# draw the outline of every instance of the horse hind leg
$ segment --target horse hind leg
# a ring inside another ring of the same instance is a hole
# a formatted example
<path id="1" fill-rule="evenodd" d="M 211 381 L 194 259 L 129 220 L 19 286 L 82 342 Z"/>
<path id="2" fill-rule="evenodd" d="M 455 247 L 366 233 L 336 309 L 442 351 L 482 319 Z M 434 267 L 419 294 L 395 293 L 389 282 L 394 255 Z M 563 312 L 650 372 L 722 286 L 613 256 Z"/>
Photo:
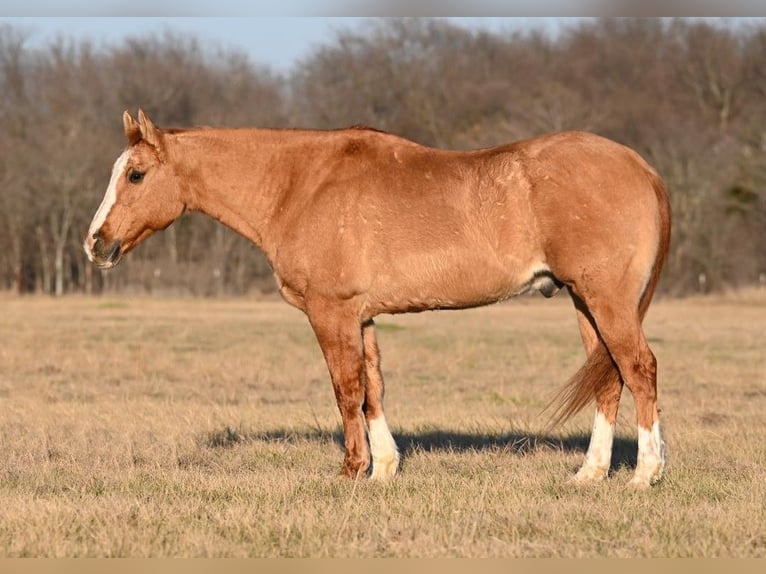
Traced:
<path id="1" fill-rule="evenodd" d="M 362 326 L 362 330 L 366 376 L 366 389 L 364 405 L 363 409 L 368 429 L 368 435 L 372 461 L 371 479 L 386 480 L 391 478 L 397 473 L 400 457 L 396 443 L 387 424 L 383 409 L 384 383 L 380 366 L 380 354 L 376 336 L 374 323 L 371 319 Z"/>
<path id="2" fill-rule="evenodd" d="M 591 305 L 589 309 L 597 324 L 599 333 L 620 373 L 622 379 L 632 393 L 635 402 L 638 431 L 638 448 L 637 467 L 629 485 L 637 487 L 647 487 L 661 479 L 665 464 L 665 446 L 660 434 L 659 413 L 657 405 L 656 359 L 647 342 L 641 326 L 641 319 L 637 308 L 602 301 L 599 305 Z"/>
<path id="3" fill-rule="evenodd" d="M 597 407 L 591 436 L 584 462 L 576 474 L 572 477 L 571 482 L 578 483 L 600 481 L 606 478 L 610 469 L 616 420 L 623 383 L 618 371 L 615 366 L 610 373 L 602 379 L 604 383 L 595 391 Z M 569 289 L 570 293 L 574 303 L 583 344 L 589 358 L 603 344 L 600 340 L 593 319 L 583 301 Z"/>

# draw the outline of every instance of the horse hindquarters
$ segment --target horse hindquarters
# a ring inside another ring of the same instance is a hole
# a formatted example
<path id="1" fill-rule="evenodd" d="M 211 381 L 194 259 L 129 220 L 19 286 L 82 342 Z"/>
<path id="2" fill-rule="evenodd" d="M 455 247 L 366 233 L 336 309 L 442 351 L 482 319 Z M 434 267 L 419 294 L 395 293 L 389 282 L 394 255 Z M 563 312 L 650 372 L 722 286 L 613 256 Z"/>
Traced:
<path id="1" fill-rule="evenodd" d="M 601 479 L 606 476 L 612 445 L 614 426 L 622 384 L 627 385 L 635 400 L 639 442 L 638 462 L 632 485 L 645 487 L 661 479 L 664 467 L 664 445 L 660 432 L 657 399 L 656 359 L 647 342 L 642 326 L 642 321 L 653 295 L 668 248 L 670 235 L 670 216 L 667 198 L 662 181 L 637 155 L 615 144 L 603 144 L 598 151 L 583 159 L 582 164 L 591 166 L 565 190 L 540 185 L 538 212 L 545 236 L 549 238 L 546 256 L 552 272 L 568 286 L 576 306 L 582 336 L 589 358 L 564 390 L 564 403 L 555 416 L 558 421 L 567 418 L 595 399 L 598 407 L 590 444 L 584 465 L 576 476 L 577 480 Z"/>

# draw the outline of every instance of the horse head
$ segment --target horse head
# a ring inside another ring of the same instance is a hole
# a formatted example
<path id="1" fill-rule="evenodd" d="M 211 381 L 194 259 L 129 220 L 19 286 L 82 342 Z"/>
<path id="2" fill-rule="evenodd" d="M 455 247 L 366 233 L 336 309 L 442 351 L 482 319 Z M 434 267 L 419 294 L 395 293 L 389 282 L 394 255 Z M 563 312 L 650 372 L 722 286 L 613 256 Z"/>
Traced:
<path id="1" fill-rule="evenodd" d="M 139 109 L 138 122 L 126 110 L 123 115 L 123 123 L 128 145 L 115 162 L 105 195 L 91 223 L 84 244 L 84 248 L 88 258 L 102 268 L 111 268 L 118 264 L 123 256 L 156 231 L 166 228 L 183 213 L 185 206 L 181 199 L 175 173 L 168 161 L 165 134 L 153 124 L 143 111 Z"/>

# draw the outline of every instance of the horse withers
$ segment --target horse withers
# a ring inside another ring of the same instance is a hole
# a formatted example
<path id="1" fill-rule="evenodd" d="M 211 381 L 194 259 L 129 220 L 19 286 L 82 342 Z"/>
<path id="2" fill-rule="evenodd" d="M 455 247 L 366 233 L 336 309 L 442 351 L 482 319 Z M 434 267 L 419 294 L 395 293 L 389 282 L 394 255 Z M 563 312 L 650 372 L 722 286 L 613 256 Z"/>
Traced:
<path id="1" fill-rule="evenodd" d="M 629 484 L 643 488 L 661 479 L 665 462 L 657 405 L 656 362 L 641 326 L 668 250 L 671 214 L 661 178 L 635 151 L 590 133 L 564 132 L 472 152 L 433 149 L 381 131 L 359 127 L 329 131 L 203 128 L 183 130 L 161 130 L 139 109 L 138 122 L 126 111 L 122 117 L 128 144 L 115 163 L 106 193 L 87 233 L 84 248 L 91 261 L 108 269 L 153 233 L 168 226 L 186 210 L 203 212 L 256 243 L 271 263 L 283 299 L 306 313 L 325 357 L 342 419 L 345 447 L 342 475 L 386 479 L 396 474 L 400 456 L 383 412 L 384 389 L 374 322 L 378 314 L 475 307 L 490 304 L 535 288 L 549 296 L 564 285 L 572 297 L 588 359 L 564 388 L 554 418 L 559 423 L 595 400 L 596 415 L 589 447 L 575 482 L 605 479 L 610 465 L 615 424 L 623 383 L 635 399 L 638 430 L 637 468 Z"/>

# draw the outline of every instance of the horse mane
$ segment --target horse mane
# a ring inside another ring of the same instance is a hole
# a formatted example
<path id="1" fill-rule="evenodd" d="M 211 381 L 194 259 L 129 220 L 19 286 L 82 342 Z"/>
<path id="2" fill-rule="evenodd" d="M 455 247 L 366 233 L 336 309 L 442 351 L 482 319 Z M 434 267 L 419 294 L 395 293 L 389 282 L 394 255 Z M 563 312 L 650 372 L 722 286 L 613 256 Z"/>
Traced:
<path id="1" fill-rule="evenodd" d="M 166 128 L 162 128 L 163 133 L 172 135 L 177 134 L 184 134 L 199 131 L 218 129 L 222 129 L 221 127 L 205 125 L 201 125 L 199 126 L 195 126 L 191 128 L 178 128 L 174 127 Z"/>
<path id="2" fill-rule="evenodd" d="M 390 135 L 389 132 L 377 128 L 362 124 L 355 124 L 346 128 L 342 128 L 338 131 L 342 131 L 343 129 L 352 130 L 362 131 L 366 131 Z"/>

